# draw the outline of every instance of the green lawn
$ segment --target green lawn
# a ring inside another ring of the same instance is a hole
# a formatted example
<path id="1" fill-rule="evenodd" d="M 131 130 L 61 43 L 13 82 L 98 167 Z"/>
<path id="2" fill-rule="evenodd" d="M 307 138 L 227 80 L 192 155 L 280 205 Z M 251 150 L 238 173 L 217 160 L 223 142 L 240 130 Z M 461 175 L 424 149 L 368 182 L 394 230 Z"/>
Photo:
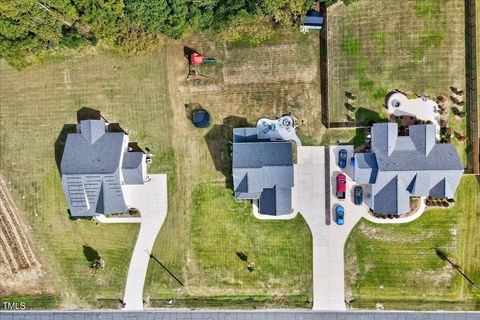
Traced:
<path id="1" fill-rule="evenodd" d="M 291 110 L 301 120 L 307 137 L 316 137 L 321 131 L 320 113 L 316 109 L 320 102 L 318 86 L 318 37 L 311 35 L 291 35 L 259 47 L 225 46 L 212 40 L 195 38 L 189 45 L 218 59 L 219 64 L 202 68 L 202 73 L 211 77 L 209 81 L 197 83 L 184 81 L 188 70 L 183 44 L 171 41 L 151 55 L 127 58 L 100 51 L 85 56 L 59 61 L 50 61 L 30 69 L 17 71 L 0 60 L 0 172 L 10 184 L 12 191 L 30 226 L 45 272 L 46 296 L 54 296 L 59 308 L 114 308 L 123 294 L 128 265 L 139 227 L 134 225 L 101 225 L 89 220 L 70 220 L 55 160 L 55 143 L 64 125 L 76 123 L 76 111 L 85 106 L 99 109 L 104 117 L 128 130 L 131 141 L 138 141 L 140 146 L 149 147 L 153 156 L 152 173 L 168 173 L 169 205 L 168 214 L 153 250 L 155 257 L 186 285 L 179 306 L 215 306 L 232 305 L 232 301 L 242 301 L 243 306 L 286 307 L 306 307 L 311 299 L 311 241 L 305 221 L 300 219 L 282 224 L 257 222 L 246 215 L 249 204 L 235 202 L 226 181 L 230 178 L 228 141 L 233 123 L 253 123 L 261 117 L 274 117 Z M 153 307 L 175 295 L 178 284 L 165 270 L 152 260 L 147 277 L 144 295 Z M 243 248 L 254 259 L 258 269 L 252 273 L 240 268 L 234 252 L 220 245 L 223 241 L 219 220 L 206 218 L 202 220 L 202 231 L 193 223 L 207 214 L 215 215 L 230 232 L 229 243 Z M 186 116 L 185 103 L 198 102 L 210 111 L 213 121 L 211 128 L 201 130 L 193 127 Z M 83 253 L 83 245 L 92 247 L 106 261 L 106 268 L 94 275 L 88 272 L 88 262 Z M 209 279 L 212 261 L 218 261 L 227 279 Z M 202 186 L 217 185 L 210 193 L 201 195 Z M 266 237 L 276 241 L 264 242 L 265 247 L 256 246 Z M 287 236 L 289 244 L 295 244 L 295 250 L 286 250 Z M 296 62 L 299 50 L 305 56 Z M 251 66 L 255 67 L 255 76 L 251 77 Z M 282 59 L 277 58 L 280 51 L 284 52 Z M 273 70 L 271 63 L 277 61 Z"/>
<path id="2" fill-rule="evenodd" d="M 165 60 L 157 55 L 127 59 L 100 53 L 94 56 L 63 61 L 52 61 L 38 67 L 20 72 L 6 65 L 4 61 L 0 62 L 0 98 L 1 104 L 0 133 L 2 150 L 0 158 L 1 172 L 11 184 L 14 194 L 30 225 L 46 276 L 46 291 L 59 296 L 58 303 L 61 308 L 79 308 L 96 307 L 97 298 L 117 299 L 122 297 L 126 274 L 139 226 L 135 225 L 101 225 L 89 220 L 70 220 L 55 160 L 55 143 L 64 125 L 76 123 L 76 111 L 83 106 L 100 108 L 107 119 L 120 122 L 130 133 L 132 141 L 139 140 L 143 146 L 149 146 L 158 159 L 153 165 L 152 171 L 163 171 L 162 159 L 166 159 L 171 152 L 167 130 L 156 130 L 160 124 L 167 128 L 170 122 L 166 120 L 170 109 L 157 106 L 168 106 L 169 102 L 161 92 L 167 92 L 165 76 Z M 106 267 L 94 275 L 89 272 L 87 260 L 83 252 L 83 245 L 91 246 L 106 261 Z M 116 72 L 112 65 L 120 66 Z"/>
<path id="3" fill-rule="evenodd" d="M 58 308 L 56 296 L 46 295 L 38 295 L 30 296 L 20 295 L 18 296 L 0 297 L 0 305 L 2 306 L 2 310 L 5 310 L 4 303 L 15 303 L 20 309 L 23 302 L 25 310 L 34 309 L 39 309 L 52 310 Z"/>
<path id="4" fill-rule="evenodd" d="M 351 129 L 353 128 L 339 128 L 337 129 L 332 129 L 326 130 L 322 137 L 321 145 L 325 145 L 326 146 L 330 145 L 347 144 L 352 144 L 355 146 L 359 146 L 365 144 L 365 129 L 361 128 Z"/>
<path id="5" fill-rule="evenodd" d="M 465 65 L 464 0 L 416 0 L 408 1 L 386 0 L 381 1 L 369 0 L 361 0 L 347 6 L 339 5 L 329 8 L 328 52 L 329 64 L 329 112 L 330 122 L 338 122 L 353 121 L 360 124 L 364 124 L 371 120 L 387 119 L 387 115 L 384 107 L 385 97 L 390 90 L 399 89 L 412 95 L 424 93 L 432 97 L 442 95 L 448 98 L 452 93 L 449 86 L 465 89 Z M 466 135 L 465 119 L 455 119 L 452 114 L 449 124 L 456 132 Z M 354 112 L 348 111 L 345 107 L 347 100 L 344 92 L 351 92 L 358 99 L 350 103 L 358 109 Z M 464 163 L 466 163 L 465 143 L 458 143 L 453 139 Z"/>
<path id="6" fill-rule="evenodd" d="M 212 294 L 223 295 L 227 292 L 240 289 L 261 295 L 294 295 L 303 294 L 308 298 L 312 279 L 311 275 L 312 261 L 311 232 L 300 215 L 292 221 L 264 221 L 254 218 L 252 214 L 252 206 L 249 202 L 237 201 L 232 198 L 232 192 L 222 185 L 209 183 L 198 186 L 193 195 L 193 213 L 191 233 L 191 238 L 197 272 L 196 278 L 188 279 L 192 285 L 191 290 L 201 292 L 203 288 L 208 288 Z M 255 269 L 252 273 L 247 270 L 248 263 L 243 261 L 237 256 L 236 252 L 245 252 L 248 256 L 248 262 L 255 263 Z M 271 277 L 275 275 L 282 275 L 282 281 L 277 281 Z M 209 221 L 215 221 L 214 226 Z"/>
<path id="7" fill-rule="evenodd" d="M 480 292 L 469 284 L 445 262 L 439 259 L 432 248 L 438 247 L 447 251 L 451 259 L 458 263 L 466 273 L 480 282 L 479 249 L 478 242 L 480 238 L 478 227 L 480 212 L 480 193 L 479 180 L 473 176 L 464 176 L 457 190 L 455 207 L 448 209 L 429 209 L 418 219 L 411 223 L 398 225 L 379 225 L 363 220 L 355 227 L 348 240 L 345 253 L 346 269 L 346 292 L 353 308 L 375 308 L 377 303 L 382 303 L 385 309 L 392 310 L 404 309 L 429 310 L 445 309 L 466 310 L 479 309 Z"/>

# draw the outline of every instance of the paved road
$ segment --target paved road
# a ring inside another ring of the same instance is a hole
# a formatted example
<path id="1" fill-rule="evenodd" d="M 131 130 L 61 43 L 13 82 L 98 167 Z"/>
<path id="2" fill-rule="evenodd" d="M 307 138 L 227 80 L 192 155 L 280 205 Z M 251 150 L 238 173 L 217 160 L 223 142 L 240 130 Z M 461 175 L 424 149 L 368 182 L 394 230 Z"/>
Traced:
<path id="1" fill-rule="evenodd" d="M 143 185 L 127 185 L 125 191 L 126 204 L 130 207 L 137 208 L 141 214 L 141 224 L 135 247 L 132 256 L 128 272 L 124 298 L 125 310 L 143 310 L 143 293 L 144 283 L 150 258 L 150 253 L 152 249 L 156 238 L 166 217 L 168 207 L 167 200 L 167 179 L 166 175 L 150 175 L 151 180 Z"/>
<path id="2" fill-rule="evenodd" d="M 256 320 L 284 320 L 288 319 L 323 320 L 391 320 L 474 320 L 480 319 L 480 313 L 452 312 L 326 312 L 304 311 L 294 311 L 290 310 L 282 311 L 187 311 L 179 310 L 177 311 L 121 312 L 73 312 L 69 311 L 63 312 L 0 312 L 0 319 L 3 320 L 112 320 L 143 320 L 166 319 L 177 319 L 188 320 L 192 319 L 201 320 L 213 319 Z"/>

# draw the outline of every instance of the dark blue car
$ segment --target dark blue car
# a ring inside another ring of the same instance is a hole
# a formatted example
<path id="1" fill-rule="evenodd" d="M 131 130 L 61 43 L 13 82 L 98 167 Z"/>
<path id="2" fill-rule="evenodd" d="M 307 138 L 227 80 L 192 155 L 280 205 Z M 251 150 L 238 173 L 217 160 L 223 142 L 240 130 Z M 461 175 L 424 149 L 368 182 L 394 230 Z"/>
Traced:
<path id="1" fill-rule="evenodd" d="M 340 205 L 338 205 L 335 209 L 336 216 L 335 219 L 337 224 L 340 225 L 344 225 L 344 207 Z"/>
<path id="2" fill-rule="evenodd" d="M 363 190 L 361 186 L 356 186 L 354 189 L 354 201 L 355 205 L 361 205 L 363 201 Z"/>
<path id="3" fill-rule="evenodd" d="M 347 150 L 345 149 L 341 149 L 339 152 L 339 159 L 338 164 L 340 168 L 344 168 L 346 167 L 347 159 Z"/>

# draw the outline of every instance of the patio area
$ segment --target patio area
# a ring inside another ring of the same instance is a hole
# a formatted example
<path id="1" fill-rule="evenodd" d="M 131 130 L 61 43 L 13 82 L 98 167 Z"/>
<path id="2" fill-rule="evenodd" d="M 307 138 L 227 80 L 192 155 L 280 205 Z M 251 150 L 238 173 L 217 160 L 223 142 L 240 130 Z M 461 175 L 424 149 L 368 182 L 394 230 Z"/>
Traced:
<path id="1" fill-rule="evenodd" d="M 258 139 L 267 139 L 273 141 L 277 140 L 282 141 L 294 141 L 298 146 L 302 146 L 301 142 L 296 133 L 296 121 L 294 117 L 290 115 L 285 115 L 275 120 L 263 118 L 258 121 L 256 126 Z"/>
<path id="2" fill-rule="evenodd" d="M 435 101 L 429 99 L 423 95 L 414 99 L 410 99 L 402 93 L 396 92 L 392 92 L 388 97 L 386 104 L 391 121 L 399 122 L 400 125 L 405 127 L 417 123 L 418 120 L 430 122 L 436 126 L 436 135 L 437 139 L 440 139 L 440 129 L 441 127 L 440 122 L 441 118 L 438 105 Z"/>

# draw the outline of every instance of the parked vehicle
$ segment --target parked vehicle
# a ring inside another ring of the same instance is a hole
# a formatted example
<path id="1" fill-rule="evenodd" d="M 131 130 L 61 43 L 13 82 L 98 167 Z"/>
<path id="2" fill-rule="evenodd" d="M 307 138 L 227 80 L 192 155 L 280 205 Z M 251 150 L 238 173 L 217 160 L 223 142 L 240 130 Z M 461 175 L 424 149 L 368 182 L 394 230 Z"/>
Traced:
<path id="1" fill-rule="evenodd" d="M 339 152 L 339 156 L 338 165 L 340 168 L 344 168 L 346 167 L 347 159 L 347 150 L 345 149 L 341 149 Z"/>
<path id="2" fill-rule="evenodd" d="M 340 205 L 338 205 L 335 209 L 336 217 L 335 215 L 335 220 L 338 225 L 344 225 L 344 207 Z"/>
<path id="3" fill-rule="evenodd" d="M 338 199 L 345 199 L 346 189 L 346 176 L 343 174 L 338 174 L 336 178 L 336 195 Z"/>
<path id="4" fill-rule="evenodd" d="M 363 190 L 361 186 L 356 186 L 354 189 L 354 201 L 355 205 L 361 205 L 363 202 Z"/>

